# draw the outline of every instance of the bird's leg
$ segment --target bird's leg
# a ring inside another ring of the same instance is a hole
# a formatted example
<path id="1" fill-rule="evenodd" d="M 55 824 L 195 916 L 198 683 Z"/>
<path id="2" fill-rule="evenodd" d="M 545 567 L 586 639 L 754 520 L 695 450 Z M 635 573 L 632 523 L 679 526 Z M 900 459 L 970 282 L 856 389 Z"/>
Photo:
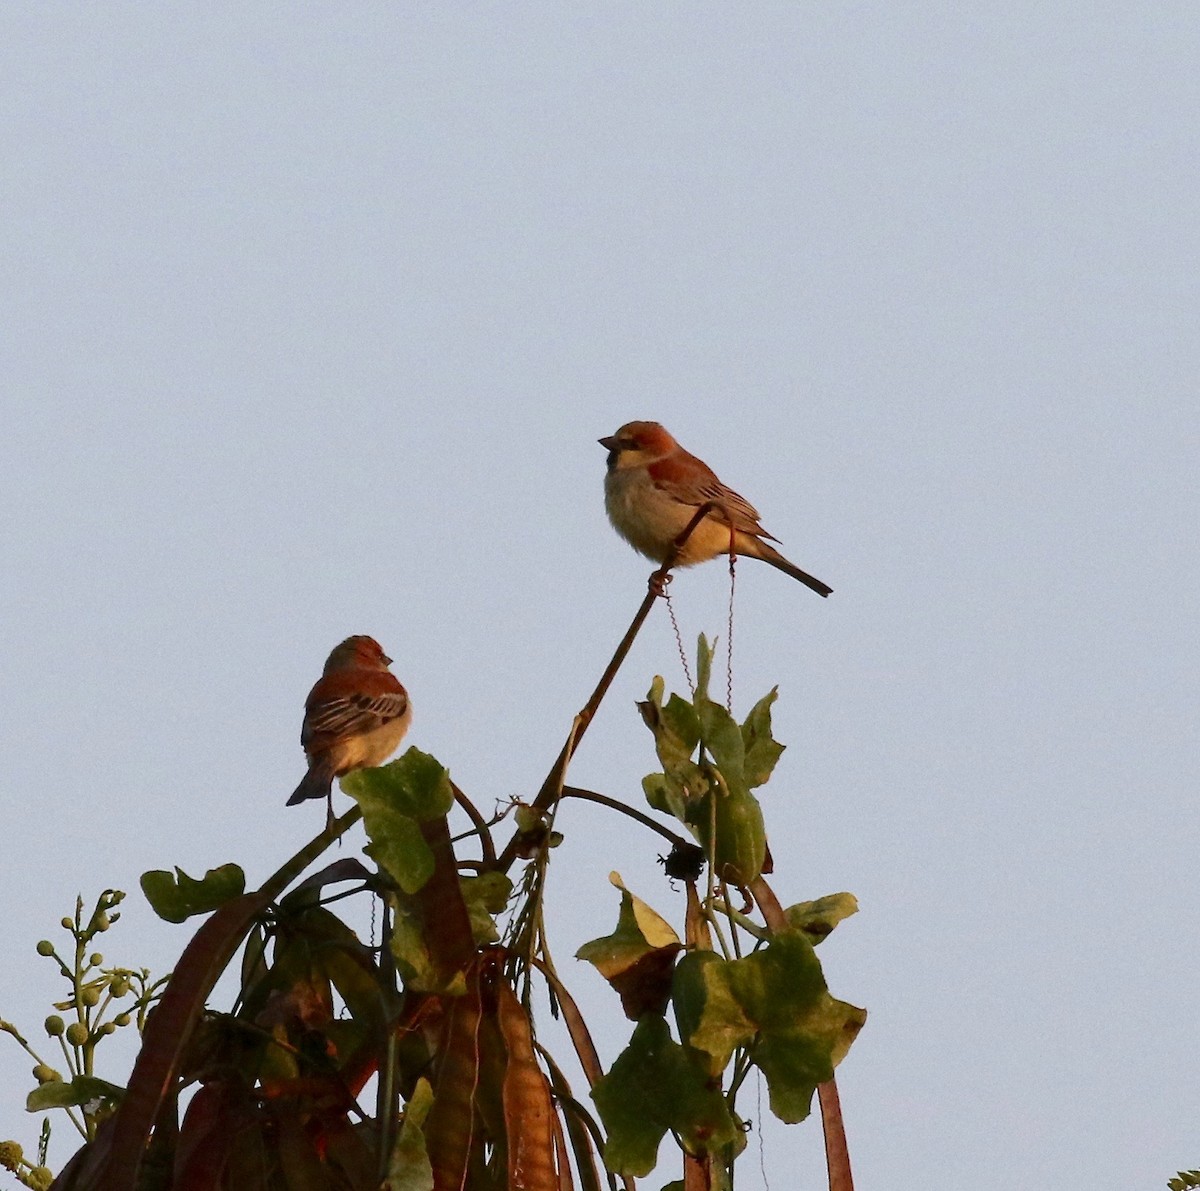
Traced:
<path id="1" fill-rule="evenodd" d="M 648 581 L 648 590 L 657 598 L 666 598 L 667 588 L 673 577 L 669 570 L 665 566 L 658 569 L 651 574 Z"/>
<path id="2" fill-rule="evenodd" d="M 335 822 L 335 818 L 332 806 L 332 785 L 327 792 L 327 811 L 326 832 L 330 831 L 333 827 Z"/>
<path id="3" fill-rule="evenodd" d="M 712 512 L 720 507 L 718 503 L 710 500 L 700 506 L 681 533 L 673 540 L 671 548 L 659 569 L 651 574 L 648 584 L 649 590 L 655 597 L 666 597 L 666 586 L 671 580 L 671 568 L 676 565 L 684 551 L 689 538 L 701 522 Z M 731 524 L 731 540 L 733 531 Z"/>

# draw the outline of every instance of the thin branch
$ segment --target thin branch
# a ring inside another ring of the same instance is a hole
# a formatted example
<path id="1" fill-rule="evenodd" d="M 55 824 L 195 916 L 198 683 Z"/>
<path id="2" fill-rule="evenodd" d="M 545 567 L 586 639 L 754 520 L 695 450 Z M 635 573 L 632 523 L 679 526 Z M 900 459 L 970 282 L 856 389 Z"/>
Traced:
<path id="1" fill-rule="evenodd" d="M 645 814 L 611 797 L 594 791 L 572 786 L 563 786 L 562 797 L 588 801 L 602 805 L 624 814 L 652 830 L 676 846 L 688 846 L 691 842 Z"/>
<path id="2" fill-rule="evenodd" d="M 853 1191 L 853 1181 L 836 1080 L 832 1078 L 817 1087 L 824 1131 L 829 1187 L 829 1191 Z"/>
<path id="3" fill-rule="evenodd" d="M 483 861 L 490 865 L 496 862 L 496 853 L 488 824 L 480 812 L 456 784 L 451 780 L 450 784 L 454 794 L 455 801 L 471 820 L 475 828 L 475 832 L 479 837 L 483 854 Z"/>
<path id="4" fill-rule="evenodd" d="M 719 507 L 717 502 L 709 501 L 700 507 L 682 532 L 675 540 L 668 556 L 661 566 L 650 575 L 647 594 L 587 702 L 575 718 L 568 738 L 532 804 L 536 809 L 544 810 L 554 802 L 572 756 L 616 675 L 628 654 L 637 635 L 662 591 L 688 540 L 702 520 L 711 512 Z M 518 831 L 509 841 L 497 860 L 496 867 L 506 872 L 516 858 Z"/>
<path id="5" fill-rule="evenodd" d="M 585 1021 L 576 1003 L 557 974 L 536 955 L 532 961 L 552 988 L 562 1010 L 564 1021 L 581 1066 L 590 1087 L 594 1087 L 603 1076 L 603 1067 Z"/>

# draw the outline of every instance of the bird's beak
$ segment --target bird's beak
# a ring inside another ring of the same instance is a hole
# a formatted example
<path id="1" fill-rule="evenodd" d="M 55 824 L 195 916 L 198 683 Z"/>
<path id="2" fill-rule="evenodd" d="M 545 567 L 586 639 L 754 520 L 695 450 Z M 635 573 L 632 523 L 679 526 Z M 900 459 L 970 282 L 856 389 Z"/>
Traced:
<path id="1" fill-rule="evenodd" d="M 615 436 L 606 436 L 597 440 L 599 444 L 603 446 L 606 450 L 613 451 L 617 449 L 618 441 Z"/>
<path id="2" fill-rule="evenodd" d="M 393 663 L 393 659 L 383 654 L 383 661 L 386 665 L 390 665 Z"/>

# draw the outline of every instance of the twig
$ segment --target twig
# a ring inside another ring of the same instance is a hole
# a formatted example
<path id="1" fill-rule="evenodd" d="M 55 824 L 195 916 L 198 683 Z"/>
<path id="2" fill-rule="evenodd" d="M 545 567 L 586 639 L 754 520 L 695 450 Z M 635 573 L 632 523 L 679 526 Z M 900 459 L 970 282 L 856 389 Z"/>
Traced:
<path id="1" fill-rule="evenodd" d="M 835 1078 L 819 1084 L 817 1089 L 823 1124 L 829 1184 L 829 1191 L 853 1191 L 853 1182 L 839 1096 Z"/>
<path id="2" fill-rule="evenodd" d="M 471 820 L 479 837 L 483 854 L 483 861 L 489 865 L 495 863 L 496 857 L 494 845 L 488 824 L 480 812 L 456 784 L 451 780 L 450 784 L 454 794 L 455 801 Z"/>
<path id="3" fill-rule="evenodd" d="M 589 801 L 605 806 L 624 814 L 654 831 L 676 846 L 686 846 L 691 842 L 639 811 L 611 797 L 594 791 L 572 786 L 563 786 L 562 797 Z"/>
<path id="4" fill-rule="evenodd" d="M 675 541 L 666 560 L 650 577 L 646 596 L 587 702 L 575 718 L 568 738 L 532 804 L 536 809 L 544 810 L 554 802 L 571 758 L 644 623 L 688 540 L 701 521 L 719 505 L 710 500 L 700 507 Z M 499 871 L 507 871 L 516 858 L 517 841 L 520 833 L 516 832 L 495 862 Z"/>

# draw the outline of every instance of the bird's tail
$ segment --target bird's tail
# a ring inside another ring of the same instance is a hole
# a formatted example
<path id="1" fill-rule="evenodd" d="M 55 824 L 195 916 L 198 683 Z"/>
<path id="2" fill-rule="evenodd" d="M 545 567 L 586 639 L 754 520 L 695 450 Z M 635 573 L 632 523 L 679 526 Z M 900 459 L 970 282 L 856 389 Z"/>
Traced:
<path id="1" fill-rule="evenodd" d="M 828 597 L 833 590 L 828 585 L 797 567 L 775 549 L 758 538 L 755 542 L 755 552 L 757 556 L 790 576 L 798 580 L 823 597 Z"/>
<path id="2" fill-rule="evenodd" d="M 315 759 L 304 777 L 288 800 L 286 805 L 291 806 L 310 799 L 329 799 L 331 795 L 331 787 L 334 774 L 327 761 Z"/>

